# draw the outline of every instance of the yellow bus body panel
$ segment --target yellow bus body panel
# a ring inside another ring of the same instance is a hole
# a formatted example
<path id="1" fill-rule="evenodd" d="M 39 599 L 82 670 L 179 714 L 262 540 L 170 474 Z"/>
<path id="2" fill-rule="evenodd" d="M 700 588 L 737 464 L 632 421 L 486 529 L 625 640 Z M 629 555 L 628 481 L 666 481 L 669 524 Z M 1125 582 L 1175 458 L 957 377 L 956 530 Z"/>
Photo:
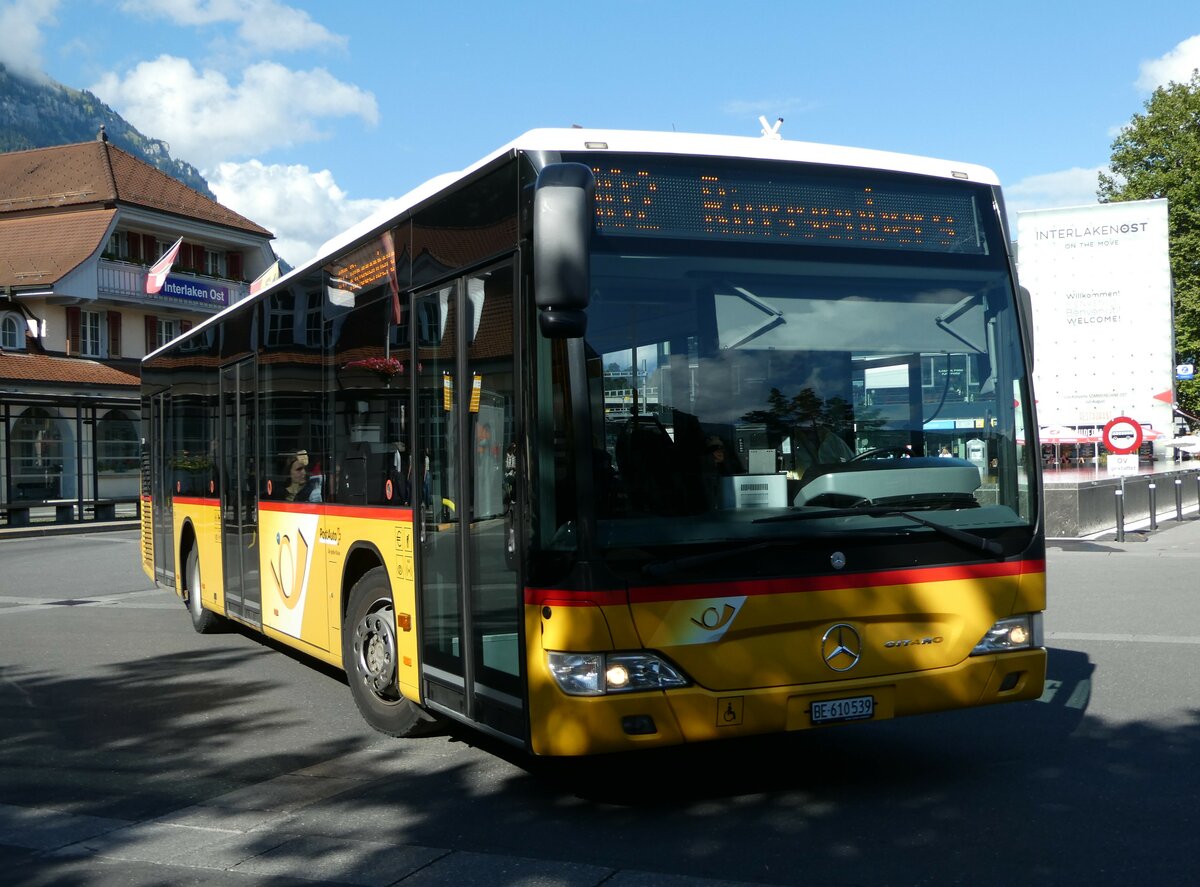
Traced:
<path id="1" fill-rule="evenodd" d="M 1041 612 L 1045 605 L 1044 561 L 978 567 L 918 569 L 856 576 L 634 590 L 631 605 L 620 605 L 613 594 L 571 596 L 568 592 L 534 592 L 527 596 L 526 621 L 532 751 L 547 755 L 578 755 L 812 728 L 812 702 L 870 695 L 874 703 L 873 720 L 1011 701 L 1036 699 L 1042 694 L 1046 668 L 1044 648 L 971 657 L 971 650 L 997 620 L 1013 614 Z M 604 636 L 628 636 L 635 629 L 644 648 L 665 655 L 694 681 L 686 688 L 591 697 L 570 697 L 560 690 L 546 667 L 546 651 L 598 652 L 630 646 L 604 647 Z M 826 664 L 825 633 L 838 624 L 851 627 L 861 642 L 860 659 L 842 673 Z M 636 715 L 652 717 L 657 732 L 628 736 L 622 719 Z"/>
<path id="2" fill-rule="evenodd" d="M 286 506 L 265 502 L 260 505 L 256 531 L 261 597 L 263 634 L 332 665 L 342 667 L 342 619 L 350 590 L 343 578 L 351 550 L 366 547 L 382 563 L 389 577 L 397 619 L 397 649 L 400 692 L 419 703 L 419 666 L 413 555 L 413 527 L 411 510 L 358 508 L 327 506 Z M 223 616 L 228 616 L 225 598 L 220 507 L 215 500 L 176 500 L 173 507 L 177 572 L 182 573 L 182 540 L 186 525 L 191 525 L 199 551 L 203 606 Z M 177 576 L 176 593 L 182 597 L 182 578 Z"/>

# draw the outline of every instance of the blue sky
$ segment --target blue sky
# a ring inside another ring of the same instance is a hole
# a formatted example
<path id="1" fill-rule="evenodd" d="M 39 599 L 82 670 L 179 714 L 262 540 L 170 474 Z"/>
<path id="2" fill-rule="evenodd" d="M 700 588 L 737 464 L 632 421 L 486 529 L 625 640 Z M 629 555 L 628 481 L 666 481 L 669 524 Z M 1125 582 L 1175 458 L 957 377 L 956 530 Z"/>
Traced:
<path id="1" fill-rule="evenodd" d="M 223 202 L 277 233 L 277 251 L 295 265 L 307 260 L 323 241 L 434 175 L 463 167 L 530 128 L 572 125 L 759 135 L 758 115 L 784 118 L 783 137 L 937 156 L 991 166 L 1001 177 L 1012 209 L 1038 209 L 1094 202 L 1096 172 L 1107 163 L 1113 138 L 1161 82 L 1186 79 L 1200 63 L 1200 5 L 1194 0 L 1165 0 L 1143 5 L 1105 0 L 1083 3 L 841 2 L 693 2 L 613 0 L 589 4 L 516 0 L 338 0 L 0 0 L 0 60 L 11 68 L 91 90 L 146 134 L 168 141 L 173 155 L 199 166 Z"/>

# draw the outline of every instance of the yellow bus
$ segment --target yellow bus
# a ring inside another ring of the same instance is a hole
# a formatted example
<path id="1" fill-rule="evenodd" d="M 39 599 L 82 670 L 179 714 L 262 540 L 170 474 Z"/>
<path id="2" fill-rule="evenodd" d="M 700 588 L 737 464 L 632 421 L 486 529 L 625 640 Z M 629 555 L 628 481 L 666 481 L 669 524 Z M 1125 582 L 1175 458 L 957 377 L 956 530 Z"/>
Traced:
<path id="1" fill-rule="evenodd" d="M 576 129 L 531 131 L 465 170 L 430 182 L 324 247 L 318 257 L 151 354 L 143 362 L 143 420 L 147 439 L 142 552 L 147 575 L 175 590 L 201 633 L 228 619 L 344 670 L 358 708 L 375 729 L 412 737 L 439 720 L 459 721 L 539 755 L 582 755 L 763 734 L 1037 698 L 1046 675 L 1041 623 L 1046 594 L 1028 296 L 1016 283 L 1000 186 L 990 170 L 969 164 L 772 139 Z"/>

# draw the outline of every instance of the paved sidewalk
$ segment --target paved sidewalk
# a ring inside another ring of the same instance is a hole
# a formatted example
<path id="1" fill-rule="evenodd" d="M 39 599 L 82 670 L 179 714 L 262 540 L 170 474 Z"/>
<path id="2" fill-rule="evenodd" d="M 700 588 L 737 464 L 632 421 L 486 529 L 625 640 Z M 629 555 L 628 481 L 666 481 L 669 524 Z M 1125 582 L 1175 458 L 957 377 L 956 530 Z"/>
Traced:
<path id="1" fill-rule="evenodd" d="M 1193 554 L 1200 557 L 1200 515 L 1194 507 L 1184 512 L 1182 521 L 1177 519 L 1173 510 L 1168 518 L 1160 514 L 1155 529 L 1151 529 L 1147 519 L 1126 526 L 1123 541 L 1118 541 L 1115 529 L 1076 539 L 1070 538 L 1047 539 L 1047 546 L 1070 550 L 1087 550 L 1091 548 L 1113 551 L 1125 550 L 1182 554 Z"/>
<path id="2" fill-rule="evenodd" d="M 140 522 L 138 518 L 109 521 L 88 521 L 65 523 L 35 523 L 28 526 L 18 527 L 0 526 L 0 541 L 6 539 L 29 538 L 62 535 L 130 530 L 138 529 Z"/>

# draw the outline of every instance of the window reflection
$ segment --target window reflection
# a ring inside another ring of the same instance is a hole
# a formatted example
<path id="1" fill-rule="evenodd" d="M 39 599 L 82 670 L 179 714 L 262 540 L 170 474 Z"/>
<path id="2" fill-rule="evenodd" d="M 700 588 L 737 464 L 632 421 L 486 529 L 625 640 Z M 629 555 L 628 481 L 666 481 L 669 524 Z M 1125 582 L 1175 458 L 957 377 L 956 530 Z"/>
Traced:
<path id="1" fill-rule="evenodd" d="M 1004 505 L 1013 520 L 1028 515 L 1028 500 L 1016 495 L 1024 458 L 1023 421 L 1000 391 L 1023 390 L 1008 280 L 1004 271 L 877 265 L 864 266 L 704 257 L 601 256 L 593 257 L 593 288 L 587 336 L 595 429 L 602 429 L 603 455 L 597 457 L 597 503 L 602 519 L 740 512 L 749 508 L 786 509 L 810 500 L 799 491 L 831 467 L 884 459 L 949 456 L 978 471 L 960 473 L 949 489 L 928 491 L 959 505 Z M 881 501 L 894 479 L 876 471 L 877 490 L 853 485 L 855 498 Z M 831 493 L 820 501 L 846 505 Z"/>

